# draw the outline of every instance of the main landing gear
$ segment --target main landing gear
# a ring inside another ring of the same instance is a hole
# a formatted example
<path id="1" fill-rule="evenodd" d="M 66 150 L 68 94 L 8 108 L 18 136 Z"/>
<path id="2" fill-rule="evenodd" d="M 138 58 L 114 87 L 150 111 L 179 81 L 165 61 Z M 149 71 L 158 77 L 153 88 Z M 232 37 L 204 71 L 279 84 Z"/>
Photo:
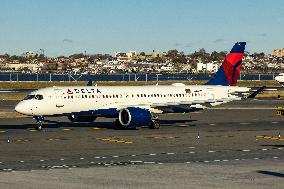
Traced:
<path id="1" fill-rule="evenodd" d="M 37 122 L 35 126 L 35 129 L 41 131 L 42 129 L 44 118 L 43 116 L 34 116 L 34 118 L 36 121 Z"/>
<path id="2" fill-rule="evenodd" d="M 137 126 L 148 126 L 149 129 L 159 129 L 160 127 L 160 125 L 159 120 L 157 116 L 153 116 L 152 119 L 149 124 L 145 125 L 135 124 L 132 123 L 131 125 L 125 125 L 127 126 L 122 125 L 119 119 L 116 119 L 114 126 L 115 129 L 136 129 Z"/>
<path id="3" fill-rule="evenodd" d="M 150 129 L 159 129 L 160 128 L 160 124 L 159 121 L 158 116 L 153 116 L 153 120 L 152 118 L 150 125 L 147 127 Z"/>

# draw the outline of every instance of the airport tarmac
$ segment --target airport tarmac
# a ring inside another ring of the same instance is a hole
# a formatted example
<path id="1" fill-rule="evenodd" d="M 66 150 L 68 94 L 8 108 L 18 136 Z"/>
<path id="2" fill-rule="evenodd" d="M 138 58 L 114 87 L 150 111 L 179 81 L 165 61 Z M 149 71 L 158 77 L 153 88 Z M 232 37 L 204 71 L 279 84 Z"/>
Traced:
<path id="1" fill-rule="evenodd" d="M 284 106 L 284 100 L 251 100 L 231 103 L 191 114 L 173 114 L 160 116 L 161 122 L 161 128 L 157 130 L 151 130 L 145 127 L 134 130 L 113 130 L 113 119 L 99 118 L 93 123 L 71 123 L 65 118 L 50 118 L 43 131 L 39 132 L 33 129 L 34 119 L 27 117 L 21 117 L 0 119 L 0 187 L 29 188 L 23 183 L 27 179 L 30 183 L 43 185 L 43 188 L 53 188 L 60 183 L 60 188 L 95 188 L 130 188 L 168 188 L 179 187 L 210 188 L 214 187 L 223 188 L 237 188 L 241 186 L 249 188 L 284 188 L 284 117 L 275 116 L 275 106 Z M 1 101 L 1 112 L 12 112 L 17 101 Z M 19 183 L 10 178 L 19 179 Z"/>

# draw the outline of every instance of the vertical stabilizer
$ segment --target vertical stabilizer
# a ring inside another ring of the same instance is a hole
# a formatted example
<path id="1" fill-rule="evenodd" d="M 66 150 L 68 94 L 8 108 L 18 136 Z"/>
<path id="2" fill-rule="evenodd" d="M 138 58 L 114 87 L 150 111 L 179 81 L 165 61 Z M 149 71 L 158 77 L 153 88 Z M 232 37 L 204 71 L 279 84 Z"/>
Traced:
<path id="1" fill-rule="evenodd" d="M 244 53 L 246 42 L 237 42 L 235 44 L 230 52 L 225 59 L 223 63 L 214 76 L 208 81 L 207 85 L 216 85 L 231 86 L 235 86 L 237 85 L 237 81 L 239 77 L 241 68 L 242 60 Z"/>

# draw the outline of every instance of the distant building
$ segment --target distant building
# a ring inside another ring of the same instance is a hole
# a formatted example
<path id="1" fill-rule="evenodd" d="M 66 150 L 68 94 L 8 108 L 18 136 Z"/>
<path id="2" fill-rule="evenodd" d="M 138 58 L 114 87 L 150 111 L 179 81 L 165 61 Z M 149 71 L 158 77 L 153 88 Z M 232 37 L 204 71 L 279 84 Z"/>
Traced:
<path id="1" fill-rule="evenodd" d="M 131 58 L 137 55 L 137 52 L 135 51 L 130 51 L 126 53 L 126 56 L 130 58 Z"/>
<path id="2" fill-rule="evenodd" d="M 130 51 L 127 53 L 119 52 L 115 52 L 115 56 L 117 61 L 121 63 L 124 62 L 129 62 L 133 59 L 131 58 L 137 53 L 134 51 Z"/>
<path id="3" fill-rule="evenodd" d="M 272 54 L 273 56 L 280 57 L 284 57 L 284 48 L 279 48 L 281 49 L 273 49 Z"/>
<path id="4" fill-rule="evenodd" d="M 26 58 L 33 58 L 35 56 L 33 52 L 29 51 L 26 52 L 21 55 Z"/>
<path id="5" fill-rule="evenodd" d="M 219 68 L 218 64 L 214 63 L 215 62 L 206 63 L 198 62 L 197 65 L 197 72 L 209 72 L 213 73 L 217 72 L 218 68 Z"/>
<path id="6" fill-rule="evenodd" d="M 171 65 L 166 65 L 168 66 L 162 66 L 160 69 L 160 71 L 164 72 L 173 71 L 175 70 L 175 67 Z"/>
<path id="7" fill-rule="evenodd" d="M 2 66 L 2 69 L 11 70 L 15 71 L 28 70 L 32 72 L 40 71 L 43 65 L 42 63 L 38 64 L 34 64 L 20 63 L 9 63 L 11 64 L 6 64 Z"/>

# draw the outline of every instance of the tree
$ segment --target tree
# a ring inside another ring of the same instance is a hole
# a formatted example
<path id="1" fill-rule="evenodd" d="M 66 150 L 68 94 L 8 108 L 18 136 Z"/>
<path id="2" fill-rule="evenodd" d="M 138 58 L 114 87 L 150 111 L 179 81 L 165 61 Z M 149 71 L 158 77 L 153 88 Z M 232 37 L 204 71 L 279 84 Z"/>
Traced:
<path id="1" fill-rule="evenodd" d="M 141 52 L 140 54 L 141 56 L 145 56 L 146 55 L 145 52 Z"/>
<path id="2" fill-rule="evenodd" d="M 86 56 L 82 53 L 77 53 L 79 54 L 74 54 L 69 56 L 69 58 L 80 59 L 78 58 L 83 58 Z"/>

